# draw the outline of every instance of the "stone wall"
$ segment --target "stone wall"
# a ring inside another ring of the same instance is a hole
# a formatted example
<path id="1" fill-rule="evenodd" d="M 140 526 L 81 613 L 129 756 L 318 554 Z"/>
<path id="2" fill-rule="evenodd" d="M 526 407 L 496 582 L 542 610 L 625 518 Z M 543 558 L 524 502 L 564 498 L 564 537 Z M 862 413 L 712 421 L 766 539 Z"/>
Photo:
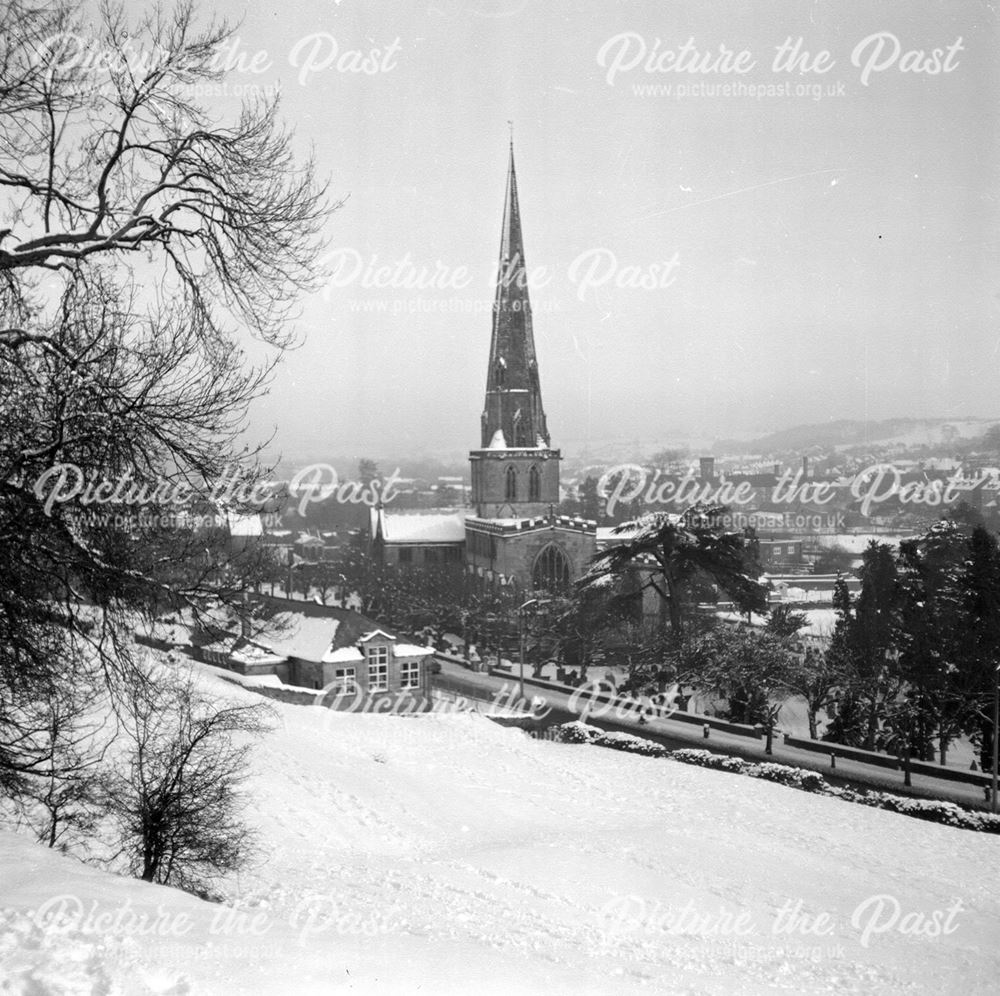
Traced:
<path id="1" fill-rule="evenodd" d="M 479 450 L 470 452 L 472 491 L 472 502 L 480 516 L 488 518 L 512 518 L 542 515 L 559 502 L 559 450 L 529 450 Z M 516 498 L 512 503 L 506 496 L 506 476 L 508 467 L 514 467 L 517 474 Z M 529 475 L 532 466 L 538 469 L 540 485 L 538 500 L 529 501 Z"/>
<path id="2" fill-rule="evenodd" d="M 474 551 L 472 543 L 467 542 L 467 561 L 475 567 L 493 571 L 506 577 L 516 577 L 521 584 L 531 587 L 532 575 L 536 560 L 545 547 L 552 544 L 565 556 L 570 566 L 571 580 L 577 580 L 587 568 L 591 558 L 596 551 L 596 534 L 593 530 L 564 528 L 559 526 L 547 526 L 539 529 L 493 534 L 496 556 L 491 560 L 489 556 Z"/>

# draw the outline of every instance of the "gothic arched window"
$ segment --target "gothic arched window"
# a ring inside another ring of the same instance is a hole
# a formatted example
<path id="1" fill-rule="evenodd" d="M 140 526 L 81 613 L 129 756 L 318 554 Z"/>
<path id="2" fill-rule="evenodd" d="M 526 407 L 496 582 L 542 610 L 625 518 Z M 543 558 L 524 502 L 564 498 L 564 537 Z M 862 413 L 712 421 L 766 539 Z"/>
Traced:
<path id="1" fill-rule="evenodd" d="M 549 543 L 541 552 L 535 560 L 533 572 L 533 582 L 536 589 L 555 590 L 570 583 L 571 571 L 569 563 L 561 548 Z"/>
<path id="2" fill-rule="evenodd" d="M 532 465 L 529 472 L 529 501 L 536 501 L 540 500 L 541 486 L 540 474 L 537 466 Z"/>
<path id="3" fill-rule="evenodd" d="M 515 501 L 517 498 L 517 473 L 515 467 L 512 465 L 507 468 L 505 476 L 505 496 L 508 501 Z"/>
<path id="4" fill-rule="evenodd" d="M 527 445 L 526 438 L 526 429 L 521 409 L 519 407 L 514 414 L 512 422 L 513 434 L 512 438 L 514 447 L 523 447 Z"/>

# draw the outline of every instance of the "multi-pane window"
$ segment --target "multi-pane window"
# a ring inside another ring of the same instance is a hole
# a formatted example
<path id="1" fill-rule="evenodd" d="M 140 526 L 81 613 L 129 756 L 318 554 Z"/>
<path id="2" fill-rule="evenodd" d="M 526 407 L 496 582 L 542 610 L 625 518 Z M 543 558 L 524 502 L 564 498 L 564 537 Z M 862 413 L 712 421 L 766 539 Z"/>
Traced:
<path id="1" fill-rule="evenodd" d="M 403 661 L 401 664 L 401 689 L 408 689 L 418 688 L 420 684 L 420 665 L 419 661 Z"/>
<path id="2" fill-rule="evenodd" d="M 368 676 L 368 692 L 384 691 L 388 690 L 388 671 L 389 649 L 386 645 L 367 648 Z"/>
<path id="3" fill-rule="evenodd" d="M 566 557 L 558 547 L 551 544 L 546 546 L 535 562 L 533 577 L 535 587 L 550 590 L 554 590 L 569 583 L 571 575 L 570 568 Z"/>
<path id="4" fill-rule="evenodd" d="M 335 669 L 333 690 L 337 694 L 353 694 L 357 691 L 356 676 L 356 670 L 354 666 Z"/>

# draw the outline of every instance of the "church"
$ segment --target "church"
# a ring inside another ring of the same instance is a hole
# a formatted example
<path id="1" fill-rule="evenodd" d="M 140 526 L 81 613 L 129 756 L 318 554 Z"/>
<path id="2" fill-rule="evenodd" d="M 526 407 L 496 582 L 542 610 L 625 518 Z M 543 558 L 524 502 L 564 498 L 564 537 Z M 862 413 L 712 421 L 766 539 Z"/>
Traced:
<path id="1" fill-rule="evenodd" d="M 372 510 L 371 533 L 372 547 L 385 563 L 420 565 L 464 561 L 469 572 L 490 581 L 514 585 L 523 592 L 566 584 L 580 577 L 598 548 L 595 522 L 555 514 L 560 498 L 560 451 L 553 447 L 543 406 L 528 287 L 513 150 L 510 146 L 484 406 L 481 418 L 479 447 L 470 451 L 472 512 L 439 510 L 429 513 L 402 513 L 379 507 Z"/>

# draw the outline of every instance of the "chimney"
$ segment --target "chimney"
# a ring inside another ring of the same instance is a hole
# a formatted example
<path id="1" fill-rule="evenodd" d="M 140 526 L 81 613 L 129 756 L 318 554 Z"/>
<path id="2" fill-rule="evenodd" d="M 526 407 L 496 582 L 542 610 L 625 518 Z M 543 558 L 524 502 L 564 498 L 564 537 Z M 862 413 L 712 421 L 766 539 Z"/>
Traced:
<path id="1" fill-rule="evenodd" d="M 802 474 L 804 479 L 808 479 L 809 475 L 809 460 L 808 456 L 802 456 Z"/>
<path id="2" fill-rule="evenodd" d="M 714 457 L 700 457 L 700 479 L 705 480 L 711 480 L 715 478 L 714 463 Z"/>
<path id="3" fill-rule="evenodd" d="M 780 463 L 774 463 L 773 468 L 773 475 L 777 478 L 781 476 L 781 467 Z"/>

